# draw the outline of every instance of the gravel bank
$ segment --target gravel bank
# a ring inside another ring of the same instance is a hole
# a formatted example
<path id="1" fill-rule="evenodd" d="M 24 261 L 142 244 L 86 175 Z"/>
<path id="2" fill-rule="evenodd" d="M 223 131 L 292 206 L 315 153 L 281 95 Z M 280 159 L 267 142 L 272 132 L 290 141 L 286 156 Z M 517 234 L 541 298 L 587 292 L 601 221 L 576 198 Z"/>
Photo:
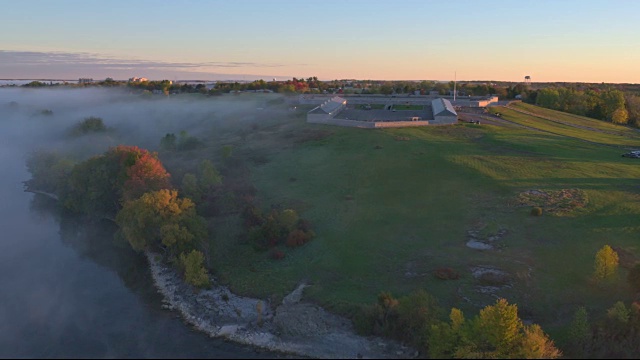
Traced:
<path id="1" fill-rule="evenodd" d="M 305 285 L 301 285 L 289 295 L 273 310 L 271 305 L 259 299 L 236 296 L 225 287 L 217 284 L 212 278 L 212 289 L 197 292 L 183 281 L 173 269 L 163 264 L 159 255 L 146 252 L 155 286 L 164 297 L 165 307 L 180 312 L 185 320 L 197 329 L 206 333 L 213 337 L 223 337 L 231 341 L 275 351 L 316 358 L 409 358 L 418 354 L 414 350 L 385 339 L 359 336 L 355 333 L 349 320 L 330 313 L 315 305 L 302 301 L 303 293 Z"/>

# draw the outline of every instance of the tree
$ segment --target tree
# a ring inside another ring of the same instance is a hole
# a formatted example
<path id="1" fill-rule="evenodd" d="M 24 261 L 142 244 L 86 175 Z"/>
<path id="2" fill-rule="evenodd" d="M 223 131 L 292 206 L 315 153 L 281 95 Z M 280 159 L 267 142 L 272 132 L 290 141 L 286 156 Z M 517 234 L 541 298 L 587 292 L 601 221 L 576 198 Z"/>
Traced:
<path id="1" fill-rule="evenodd" d="M 161 140 L 160 145 L 161 149 L 165 150 L 166 151 L 175 151 L 177 147 L 177 140 L 175 134 L 171 133 L 167 133 Z"/>
<path id="2" fill-rule="evenodd" d="M 595 268 L 594 277 L 598 280 L 603 280 L 608 279 L 612 277 L 616 274 L 618 266 L 619 261 L 618 254 L 608 245 L 606 245 L 598 251 L 595 258 Z"/>
<path id="3" fill-rule="evenodd" d="M 103 122 L 102 118 L 96 117 L 88 117 L 76 125 L 72 130 L 72 135 L 80 135 L 89 133 L 94 132 L 105 132 L 107 129 Z"/>
<path id="4" fill-rule="evenodd" d="M 522 322 L 518 316 L 516 305 L 509 305 L 506 299 L 499 299 L 494 306 L 488 306 L 481 310 L 478 316 L 475 320 L 474 328 L 481 341 L 479 343 L 483 352 L 494 354 L 498 357 L 507 357 L 513 353 L 518 343 L 521 339 Z"/>
<path id="5" fill-rule="evenodd" d="M 135 199 L 139 197 L 146 192 L 162 189 L 170 188 L 169 177 L 170 176 L 156 155 L 145 151 L 136 159 L 135 163 L 126 169 L 127 180 L 124 182 L 122 192 L 124 201 Z"/>
<path id="6" fill-rule="evenodd" d="M 194 174 L 186 173 L 183 177 L 181 184 L 182 193 L 187 197 L 197 202 L 202 197 L 202 192 L 198 184 L 197 178 Z"/>
<path id="7" fill-rule="evenodd" d="M 588 321 L 588 317 L 586 309 L 584 306 L 580 306 L 575 312 L 571 323 L 569 329 L 569 339 L 571 344 L 575 349 L 578 354 L 583 354 L 586 347 L 591 336 L 591 329 Z"/>
<path id="8" fill-rule="evenodd" d="M 207 191 L 216 186 L 222 183 L 222 177 L 215 168 L 210 160 L 206 159 L 201 162 L 200 167 L 200 182 L 205 191 Z"/>
<path id="9" fill-rule="evenodd" d="M 210 286 L 209 278 L 206 270 L 203 265 L 204 255 L 199 251 L 193 250 L 188 253 L 184 253 L 180 255 L 180 264 L 183 270 L 186 282 L 196 287 L 205 288 Z"/>
<path id="10" fill-rule="evenodd" d="M 555 359 L 561 356 L 562 354 L 555 346 L 553 341 L 548 338 L 539 325 L 535 324 L 524 327 L 524 334 L 519 353 L 517 357 L 527 359 Z"/>
<path id="11" fill-rule="evenodd" d="M 206 227 L 203 220 L 196 214 L 194 202 L 187 198 L 179 198 L 177 191 L 164 189 L 159 191 L 147 192 L 138 199 L 126 202 L 116 217 L 116 221 L 124 238 L 129 242 L 134 250 L 139 251 L 149 247 L 156 246 L 167 250 L 170 256 L 175 256 L 180 253 L 194 249 L 206 236 Z"/>
<path id="12" fill-rule="evenodd" d="M 496 304 L 485 307 L 472 321 L 466 321 L 461 311 L 453 307 L 449 317 L 451 322 L 432 325 L 429 340 L 429 353 L 432 358 L 442 358 L 447 357 L 464 358 L 557 358 L 562 354 L 537 324 L 524 325 L 517 313 L 517 306 L 508 304 L 505 299 L 499 299 Z"/>
<path id="13" fill-rule="evenodd" d="M 37 151 L 30 154 L 26 162 L 27 168 L 31 175 L 31 179 L 24 183 L 31 190 L 35 190 L 47 192 L 58 195 L 62 192 L 67 180 L 73 169 L 73 162 L 54 152 Z"/>
<path id="14" fill-rule="evenodd" d="M 600 97 L 602 101 L 601 104 L 605 118 L 608 121 L 614 122 L 614 117 L 618 120 L 622 120 L 624 117 L 624 122 L 626 122 L 626 117 L 629 114 L 626 114 L 626 109 L 622 114 L 619 110 L 625 110 L 625 103 L 624 92 L 617 90 L 608 90 L 603 92 Z"/>
<path id="15" fill-rule="evenodd" d="M 614 110 L 611 117 L 611 121 L 615 124 L 626 124 L 628 121 L 628 113 L 626 109 L 627 108 L 621 107 L 615 110 Z"/>
<path id="16" fill-rule="evenodd" d="M 640 126 L 640 96 L 627 94 L 625 96 L 625 100 L 628 116 L 628 123 L 636 126 Z"/>
<path id="17" fill-rule="evenodd" d="M 430 358 L 451 358 L 455 356 L 456 349 L 459 347 L 463 347 L 464 339 L 463 339 L 465 327 L 467 323 L 461 310 L 452 307 L 449 317 L 450 323 L 443 323 L 432 325 L 428 346 Z"/>
<path id="18" fill-rule="evenodd" d="M 632 310 L 628 309 L 624 303 L 618 300 L 607 312 L 607 317 L 611 320 L 619 325 L 623 325 L 629 322 L 631 311 Z"/>

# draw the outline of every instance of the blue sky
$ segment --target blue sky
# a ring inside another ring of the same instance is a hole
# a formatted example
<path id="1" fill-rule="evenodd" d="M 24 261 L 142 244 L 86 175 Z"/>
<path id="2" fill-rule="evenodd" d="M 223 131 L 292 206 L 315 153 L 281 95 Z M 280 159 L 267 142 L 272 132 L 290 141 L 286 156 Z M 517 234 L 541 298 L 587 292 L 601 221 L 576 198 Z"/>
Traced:
<path id="1" fill-rule="evenodd" d="M 157 79 L 243 79 L 279 77 L 283 78 L 316 76 L 325 80 L 348 78 L 375 79 L 450 80 L 456 71 L 458 79 L 520 81 L 527 74 L 535 81 L 619 82 L 640 83 L 640 1 L 561 1 L 363 1 L 301 1 L 236 0 L 232 1 L 118 1 L 51 1 L 0 1 L 0 78 L 65 78 L 92 77 L 98 79 L 110 76 L 118 79 L 139 76 Z"/>

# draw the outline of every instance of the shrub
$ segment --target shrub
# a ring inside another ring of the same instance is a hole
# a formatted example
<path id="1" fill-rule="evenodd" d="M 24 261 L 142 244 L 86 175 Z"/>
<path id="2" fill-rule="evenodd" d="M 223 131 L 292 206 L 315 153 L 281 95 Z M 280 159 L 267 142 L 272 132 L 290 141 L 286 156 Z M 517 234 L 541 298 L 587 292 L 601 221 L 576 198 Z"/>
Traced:
<path id="1" fill-rule="evenodd" d="M 203 265 L 204 259 L 202 252 L 193 249 L 189 254 L 180 254 L 180 264 L 184 272 L 186 282 L 194 286 L 202 288 L 209 287 L 210 284 L 207 272 Z"/>
<path id="2" fill-rule="evenodd" d="M 531 215 L 534 216 L 541 216 L 543 213 L 543 211 L 541 207 L 533 207 L 531 211 Z"/>
<path id="3" fill-rule="evenodd" d="M 72 135 L 80 135 L 89 133 L 94 132 L 105 132 L 107 129 L 103 122 L 102 118 L 96 117 L 88 117 L 75 126 L 72 130 Z"/>

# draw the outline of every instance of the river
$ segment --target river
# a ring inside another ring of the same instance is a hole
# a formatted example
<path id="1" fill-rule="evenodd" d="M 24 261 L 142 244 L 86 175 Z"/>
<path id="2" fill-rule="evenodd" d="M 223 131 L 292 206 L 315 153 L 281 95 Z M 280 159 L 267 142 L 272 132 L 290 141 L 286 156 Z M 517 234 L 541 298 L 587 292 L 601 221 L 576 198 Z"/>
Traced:
<path id="1" fill-rule="evenodd" d="M 272 358 L 278 355 L 215 339 L 194 330 L 173 311 L 163 309 L 161 297 L 154 287 L 144 257 L 113 241 L 114 225 L 107 222 L 89 225 L 58 215 L 54 204 L 47 197 L 24 192 L 22 182 L 30 178 L 24 162 L 34 135 L 29 132 L 29 127 L 15 123 L 20 120 L 0 111 L 0 358 L 7 358 L 204 358 Z"/>

